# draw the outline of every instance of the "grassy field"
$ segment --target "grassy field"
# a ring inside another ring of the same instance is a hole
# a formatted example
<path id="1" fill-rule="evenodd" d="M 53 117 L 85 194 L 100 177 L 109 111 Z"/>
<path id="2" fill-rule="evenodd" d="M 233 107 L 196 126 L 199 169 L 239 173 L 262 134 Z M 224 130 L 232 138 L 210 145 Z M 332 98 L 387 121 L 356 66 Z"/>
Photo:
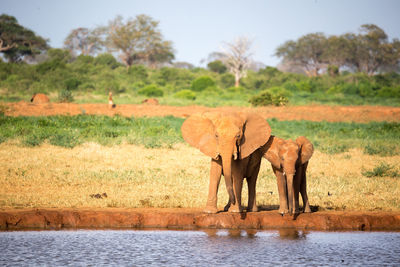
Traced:
<path id="1" fill-rule="evenodd" d="M 170 147 L 174 144 L 183 142 L 180 129 L 184 119 L 172 117 L 129 118 L 120 116 L 102 116 L 88 115 L 66 116 L 30 117 L 12 117 L 0 115 L 0 142 L 16 139 L 20 140 L 21 144 L 27 146 L 37 146 L 45 142 L 58 146 L 71 148 L 86 142 L 95 142 L 103 145 L 130 144 L 143 145 L 148 148 Z M 294 121 L 281 121 L 274 119 L 267 120 L 272 128 L 272 134 L 286 139 L 290 138 L 295 139 L 299 136 L 303 135 L 309 138 L 320 151 L 331 154 L 345 152 L 353 148 L 361 149 L 365 154 L 387 156 L 400 155 L 400 123 L 379 122 L 361 123 L 329 122 Z"/>
<path id="2" fill-rule="evenodd" d="M 171 148 L 146 148 L 140 145 L 123 145 L 103 146 L 92 142 L 77 146 L 72 149 L 45 144 L 33 147 L 21 146 L 16 140 L 0 143 L 0 208 L 36 208 L 40 207 L 57 208 L 70 207 L 74 208 L 91 207 L 204 207 L 208 191 L 209 159 L 198 151 L 185 144 L 176 144 Z M 310 162 L 308 174 L 308 193 L 312 206 L 318 206 L 319 210 L 373 210 L 400 211 L 400 156 L 383 157 L 375 155 L 367 155 L 358 149 L 352 149 L 348 152 L 336 154 L 326 154 L 317 150 Z M 263 160 L 257 187 L 257 204 L 269 208 L 276 208 L 279 203 L 275 178 L 268 162 Z M 227 195 L 222 182 L 219 194 L 219 207 L 223 207 L 227 200 Z M 247 200 L 247 190 L 244 186 L 244 205 Z"/>
<path id="3" fill-rule="evenodd" d="M 183 119 L 171 117 L 159 118 L 134 118 L 80 115 L 75 116 L 25 117 L 9 117 L 0 115 L 0 127 L 0 204 L 0 208 L 52 207 L 203 207 L 207 198 L 209 167 L 209 159 L 198 151 L 183 142 L 180 131 Z M 273 119 L 269 121 L 275 135 L 285 138 L 294 138 L 300 135 L 308 136 L 316 146 L 316 151 L 310 162 L 308 177 L 308 190 L 311 204 L 322 210 L 373 210 L 400 211 L 400 123 L 338 123 L 299 121 L 278 121 Z M 257 187 L 257 205 L 273 208 L 278 204 L 276 181 L 268 162 L 263 160 Z M 219 195 L 219 204 L 222 208 L 228 198 L 222 182 Z M 245 187 L 244 194 L 246 203 L 247 191 Z"/>

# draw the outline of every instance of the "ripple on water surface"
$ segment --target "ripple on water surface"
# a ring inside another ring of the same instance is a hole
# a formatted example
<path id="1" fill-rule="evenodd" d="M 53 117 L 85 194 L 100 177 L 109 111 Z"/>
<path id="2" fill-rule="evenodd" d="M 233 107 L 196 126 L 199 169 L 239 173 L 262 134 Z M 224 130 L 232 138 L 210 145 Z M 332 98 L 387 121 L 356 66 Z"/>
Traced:
<path id="1" fill-rule="evenodd" d="M 212 266 L 252 266 L 269 264 L 288 265 L 322 265 L 327 266 L 350 265 L 378 265 L 397 266 L 400 262 L 400 232 L 312 232 L 293 230 L 259 231 L 251 230 L 220 230 L 186 231 L 101 230 L 79 230 L 77 231 L 44 231 L 0 232 L 0 266 L 36 265 L 64 266 L 68 265 L 123 266 L 167 266 L 204 266 L 208 264 Z"/>

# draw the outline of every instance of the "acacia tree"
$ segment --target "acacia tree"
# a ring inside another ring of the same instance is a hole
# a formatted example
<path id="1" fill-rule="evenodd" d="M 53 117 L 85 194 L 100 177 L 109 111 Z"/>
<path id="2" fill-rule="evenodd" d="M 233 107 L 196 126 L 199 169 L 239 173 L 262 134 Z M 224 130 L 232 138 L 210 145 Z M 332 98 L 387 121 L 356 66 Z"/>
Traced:
<path id="1" fill-rule="evenodd" d="M 230 72 L 235 76 L 235 87 L 239 87 L 241 78 L 246 77 L 248 69 L 252 62 L 252 54 L 250 50 L 252 43 L 248 38 L 244 37 L 240 37 L 229 43 L 225 43 L 225 46 L 223 48 L 223 53 L 220 59 L 227 67 Z"/>
<path id="2" fill-rule="evenodd" d="M 356 55 L 352 62 L 358 71 L 367 73 L 368 75 L 372 75 L 382 68 L 387 68 L 398 64 L 399 58 L 395 43 L 389 43 L 387 34 L 382 29 L 375 25 L 371 24 L 363 24 L 360 29 L 361 34 L 357 35 L 352 39 L 355 43 L 352 53 Z"/>
<path id="3" fill-rule="evenodd" d="M 100 27 L 94 29 L 90 29 L 81 27 L 76 29 L 71 30 L 70 34 L 65 38 L 64 44 L 65 48 L 69 50 L 72 53 L 77 52 L 83 55 L 93 55 L 97 53 L 97 52 L 101 50 L 104 43 L 102 36 L 104 32 L 104 28 Z"/>
<path id="4" fill-rule="evenodd" d="M 339 68 L 344 67 L 372 75 L 380 71 L 389 70 L 397 70 L 399 66 L 400 54 L 400 41 L 396 39 L 389 43 L 388 37 L 384 31 L 376 25 L 370 24 L 361 25 L 360 34 L 348 33 L 338 36 L 331 36 L 327 38 L 321 33 L 309 34 L 299 38 L 297 41 L 288 41 L 277 48 L 275 55 L 283 58 L 282 62 L 301 67 L 310 76 L 317 76 L 320 70 L 325 68 L 329 65 L 333 65 Z"/>
<path id="5" fill-rule="evenodd" d="M 49 47 L 45 39 L 37 35 L 32 31 L 20 25 L 15 17 L 4 14 L 0 15 L 0 52 L 4 54 L 5 58 L 10 62 L 16 62 L 21 60 L 27 56 L 34 56 L 42 52 L 47 50 Z"/>
<path id="6" fill-rule="evenodd" d="M 114 20 L 110 22 L 107 31 L 106 44 L 109 50 L 119 52 L 121 60 L 128 68 L 135 63 L 143 63 L 148 65 L 154 67 L 156 63 L 170 62 L 174 57 L 172 46 L 172 42 L 163 40 L 163 37 L 158 27 L 159 22 L 146 15 L 139 15 L 132 19 L 128 19 L 125 24 L 121 16 L 117 16 Z"/>
<path id="7" fill-rule="evenodd" d="M 322 68 L 326 67 L 326 62 L 324 58 L 324 53 L 326 46 L 327 39 L 323 33 L 312 33 L 299 38 L 296 42 L 291 40 L 286 42 L 282 45 L 277 48 L 275 55 L 279 57 L 282 57 L 285 62 L 291 62 L 291 64 L 297 65 L 303 68 L 303 69 L 308 76 L 317 76 Z"/>

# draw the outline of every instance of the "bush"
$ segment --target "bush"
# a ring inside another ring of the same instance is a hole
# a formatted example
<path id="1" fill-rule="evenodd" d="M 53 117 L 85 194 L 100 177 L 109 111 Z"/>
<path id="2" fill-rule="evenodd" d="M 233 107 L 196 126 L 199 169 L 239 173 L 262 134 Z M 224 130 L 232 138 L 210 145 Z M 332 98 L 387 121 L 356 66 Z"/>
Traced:
<path id="1" fill-rule="evenodd" d="M 142 65 L 134 65 L 130 67 L 128 71 L 130 77 L 132 77 L 135 82 L 144 82 L 146 81 L 148 77 L 148 73 L 146 67 L 145 67 Z"/>
<path id="2" fill-rule="evenodd" d="M 215 60 L 207 64 L 208 69 L 214 72 L 221 74 L 226 72 L 227 71 L 227 67 L 223 64 L 223 62 L 219 60 Z"/>
<path id="3" fill-rule="evenodd" d="M 99 55 L 94 59 L 94 64 L 97 65 L 103 65 L 108 66 L 112 69 L 114 69 L 122 65 L 120 64 L 122 63 L 118 63 L 114 56 L 108 53 L 104 53 Z"/>
<path id="4" fill-rule="evenodd" d="M 186 90 L 182 90 L 176 93 L 175 92 L 175 97 L 183 99 L 194 100 L 196 99 L 196 96 L 195 92 L 194 92 L 190 90 L 184 89 Z"/>
<path id="5" fill-rule="evenodd" d="M 370 178 L 373 177 L 400 177 L 400 172 L 399 174 L 396 170 L 392 170 L 394 169 L 394 166 L 392 166 L 383 162 L 381 162 L 380 165 L 376 166 L 373 170 L 368 171 L 364 170 L 362 173 L 362 175 L 363 175 Z"/>
<path id="6" fill-rule="evenodd" d="M 146 86 L 138 91 L 138 94 L 147 96 L 148 97 L 162 97 L 164 94 L 163 90 L 157 87 L 157 86 L 153 84 L 151 85 Z"/>
<path id="7" fill-rule="evenodd" d="M 196 79 L 192 82 L 191 89 L 194 91 L 202 91 L 208 87 L 216 86 L 215 85 L 215 81 L 211 78 L 208 76 L 203 76 Z"/>
<path id="8" fill-rule="evenodd" d="M 265 106 L 269 105 L 282 106 L 286 105 L 289 101 L 288 98 L 291 94 L 288 91 L 281 87 L 273 87 L 268 89 L 261 92 L 260 94 L 253 97 L 249 100 L 250 103 L 255 106 Z"/>
<path id="9" fill-rule="evenodd" d="M 73 96 L 71 91 L 66 89 L 62 89 L 64 90 L 59 91 L 58 97 L 58 101 L 61 102 L 73 102 L 74 100 Z"/>
<path id="10" fill-rule="evenodd" d="M 235 82 L 235 76 L 229 73 L 225 73 L 221 75 L 220 76 L 219 83 L 222 88 L 229 88 L 233 86 L 234 86 Z"/>
<path id="11" fill-rule="evenodd" d="M 400 86 L 396 86 L 398 87 L 384 87 L 377 92 L 377 96 L 382 97 L 387 97 L 387 98 L 391 97 L 400 98 Z"/>
<path id="12" fill-rule="evenodd" d="M 249 101 L 253 106 L 265 106 L 272 105 L 273 103 L 272 98 L 272 94 L 268 91 L 264 91 L 257 95 L 252 97 Z"/>
<path id="13" fill-rule="evenodd" d="M 79 79 L 75 78 L 70 78 L 65 81 L 65 86 L 67 90 L 74 90 L 78 88 L 78 87 L 81 83 L 81 81 Z"/>

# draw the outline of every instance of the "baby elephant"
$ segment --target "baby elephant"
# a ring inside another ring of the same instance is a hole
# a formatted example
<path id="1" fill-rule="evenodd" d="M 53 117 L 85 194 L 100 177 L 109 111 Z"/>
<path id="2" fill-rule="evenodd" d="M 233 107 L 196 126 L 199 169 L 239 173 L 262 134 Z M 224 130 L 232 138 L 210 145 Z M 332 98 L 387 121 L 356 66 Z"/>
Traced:
<path id="1" fill-rule="evenodd" d="M 311 212 L 306 191 L 306 170 L 310 159 L 314 150 L 313 146 L 309 140 L 302 136 L 297 138 L 296 141 L 290 140 L 286 140 L 273 136 L 271 136 L 266 146 L 266 151 L 264 156 L 271 164 L 274 172 L 277 178 L 277 182 L 279 194 L 280 206 L 279 211 L 282 215 L 286 213 L 295 214 L 299 213 L 299 191 L 301 194 L 303 201 L 304 212 Z"/>

